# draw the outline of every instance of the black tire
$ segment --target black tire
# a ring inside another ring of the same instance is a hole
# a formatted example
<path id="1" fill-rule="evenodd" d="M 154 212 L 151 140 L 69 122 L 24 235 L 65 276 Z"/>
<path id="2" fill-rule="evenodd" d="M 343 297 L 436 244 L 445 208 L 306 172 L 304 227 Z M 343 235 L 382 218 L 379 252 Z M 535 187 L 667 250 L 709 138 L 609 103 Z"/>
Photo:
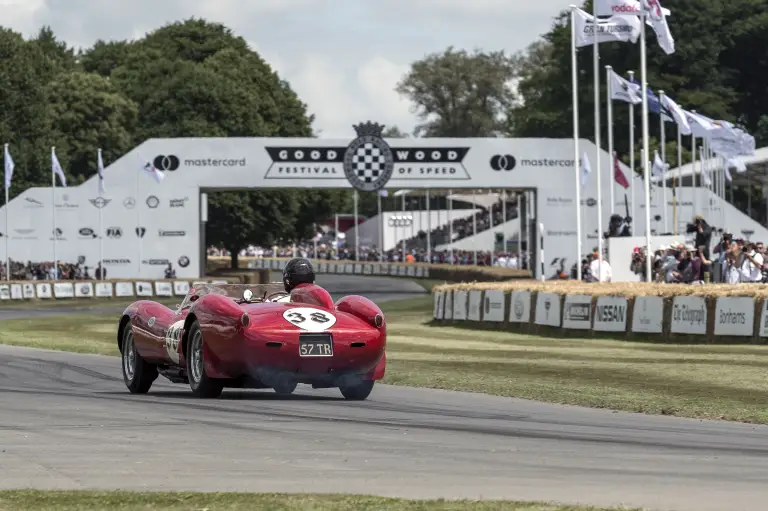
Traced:
<path id="1" fill-rule="evenodd" d="M 281 382 L 281 384 L 273 388 L 276 394 L 283 396 L 287 396 L 293 394 L 297 387 L 297 382 L 293 381 L 291 382 L 287 381 L 285 382 Z"/>
<path id="2" fill-rule="evenodd" d="M 205 373 L 205 369 L 203 357 L 203 348 L 204 342 L 198 320 L 194 320 L 189 330 L 187 339 L 186 364 L 187 373 L 190 387 L 195 396 L 208 399 L 219 397 L 223 390 L 223 383 L 217 379 L 211 378 Z"/>
<path id="3" fill-rule="evenodd" d="M 131 325 L 129 324 L 124 327 L 122 347 L 122 370 L 125 384 L 131 393 L 138 394 L 146 394 L 158 376 L 158 371 L 156 366 L 145 361 L 140 355 L 135 347 L 134 338 Z"/>
<path id="4" fill-rule="evenodd" d="M 374 380 L 364 380 L 356 385 L 348 385 L 339 387 L 340 390 L 344 398 L 348 400 L 362 401 L 368 398 L 374 386 L 375 382 Z"/>

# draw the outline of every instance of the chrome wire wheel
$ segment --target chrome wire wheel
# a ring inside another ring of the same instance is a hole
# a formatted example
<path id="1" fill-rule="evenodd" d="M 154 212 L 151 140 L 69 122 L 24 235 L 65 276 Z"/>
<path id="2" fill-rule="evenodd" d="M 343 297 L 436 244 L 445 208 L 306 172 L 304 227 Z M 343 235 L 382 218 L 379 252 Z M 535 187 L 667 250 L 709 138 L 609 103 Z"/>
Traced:
<path id="1" fill-rule="evenodd" d="M 124 343 L 123 354 L 123 366 L 126 377 L 130 381 L 134 380 L 136 368 L 137 358 L 138 355 L 135 348 L 133 334 L 130 330 L 126 335 Z"/>
<path id="2" fill-rule="evenodd" d="M 198 328 L 194 333 L 194 335 L 190 347 L 190 367 L 191 377 L 194 382 L 198 383 L 201 381 L 203 374 L 202 333 Z"/>

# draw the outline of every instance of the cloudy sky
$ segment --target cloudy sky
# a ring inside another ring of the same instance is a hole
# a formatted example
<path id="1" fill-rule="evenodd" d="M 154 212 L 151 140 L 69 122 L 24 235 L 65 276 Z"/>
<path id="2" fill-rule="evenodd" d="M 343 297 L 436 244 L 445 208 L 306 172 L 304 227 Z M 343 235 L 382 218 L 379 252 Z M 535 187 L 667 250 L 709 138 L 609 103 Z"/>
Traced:
<path id="1" fill-rule="evenodd" d="M 515 51 L 523 49 L 540 35 L 546 32 L 559 11 L 568 7 L 571 0 L 0 0 L 3 24 L 30 37 L 46 24 L 71 45 L 88 47 L 97 39 L 135 39 L 167 23 L 195 16 L 224 23 L 240 35 L 289 81 L 317 118 L 315 125 L 323 137 L 349 137 L 354 135 L 351 125 L 362 120 L 372 119 L 410 132 L 417 121 L 409 104 L 393 91 L 394 86 L 407 70 L 410 63 L 429 53 L 441 51 L 451 45 L 458 48 Z"/>

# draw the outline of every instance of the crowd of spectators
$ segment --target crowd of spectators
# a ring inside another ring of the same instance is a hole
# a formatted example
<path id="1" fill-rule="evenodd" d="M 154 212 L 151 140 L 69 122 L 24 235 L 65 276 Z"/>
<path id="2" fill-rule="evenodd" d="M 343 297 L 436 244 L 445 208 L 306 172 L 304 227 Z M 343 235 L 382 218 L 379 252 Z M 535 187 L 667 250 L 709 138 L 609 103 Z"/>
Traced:
<path id="1" fill-rule="evenodd" d="M 61 261 L 56 265 L 51 261 L 35 262 L 29 261 L 25 262 L 10 260 L 10 280 L 81 280 L 102 279 L 102 269 L 99 264 L 95 269 L 78 263 L 70 263 Z M 4 260 L 0 265 L 0 279 L 5 280 L 7 273 L 7 268 Z"/>

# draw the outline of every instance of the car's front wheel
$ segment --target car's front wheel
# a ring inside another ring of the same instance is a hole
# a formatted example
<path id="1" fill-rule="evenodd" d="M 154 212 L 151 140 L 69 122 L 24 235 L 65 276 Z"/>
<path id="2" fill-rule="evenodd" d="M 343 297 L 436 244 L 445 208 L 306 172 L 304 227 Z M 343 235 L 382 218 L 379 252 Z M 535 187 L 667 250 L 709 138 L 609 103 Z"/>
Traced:
<path id="1" fill-rule="evenodd" d="M 158 376 L 158 372 L 156 366 L 145 361 L 138 352 L 135 345 L 133 332 L 130 324 L 126 325 L 123 333 L 122 354 L 122 370 L 125 384 L 131 393 L 143 394 L 147 393 Z"/>
<path id="2" fill-rule="evenodd" d="M 187 371 L 190 388 L 195 396 L 203 398 L 215 398 L 221 395 L 223 388 L 223 383 L 206 375 L 203 354 L 204 341 L 198 320 L 194 320 L 189 330 L 188 337 L 186 358 L 187 366 Z"/>
<path id="3" fill-rule="evenodd" d="M 352 400 L 361 401 L 367 399 L 373 389 L 375 381 L 373 380 L 364 380 L 355 384 L 339 386 L 339 388 L 344 398 L 348 400 Z"/>

